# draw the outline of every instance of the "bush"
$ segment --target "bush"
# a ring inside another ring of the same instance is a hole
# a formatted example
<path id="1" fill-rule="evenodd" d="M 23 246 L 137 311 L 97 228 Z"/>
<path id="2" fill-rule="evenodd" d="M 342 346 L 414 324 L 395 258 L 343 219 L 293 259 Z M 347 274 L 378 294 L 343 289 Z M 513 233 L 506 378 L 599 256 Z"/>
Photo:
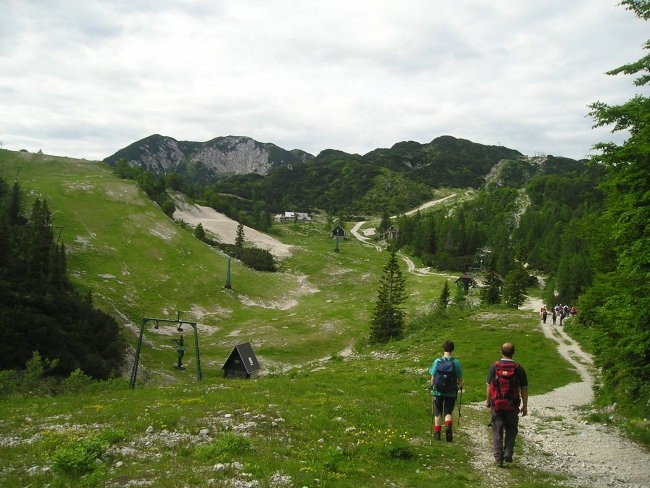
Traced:
<path id="1" fill-rule="evenodd" d="M 237 456 L 247 453 L 251 450 L 251 444 L 248 439 L 232 433 L 226 433 L 211 443 L 197 448 L 196 455 L 199 459 L 206 459 L 213 460 L 228 461 Z"/>
<path id="2" fill-rule="evenodd" d="M 69 375 L 69 376 L 61 381 L 60 388 L 60 392 L 71 393 L 76 393 L 86 389 L 92 384 L 93 380 L 91 378 L 78 368 Z"/>
<path id="3" fill-rule="evenodd" d="M 78 477 L 85 474 L 90 473 L 97 467 L 97 461 L 104 452 L 105 446 L 99 439 L 89 439 L 76 442 L 74 445 L 61 448 L 56 451 L 53 457 L 53 465 L 56 470 L 66 475 L 73 477 Z"/>
<path id="4" fill-rule="evenodd" d="M 18 392 L 19 380 L 17 372 L 13 370 L 5 370 L 0 372 L 0 398 L 10 396 L 15 394 Z"/>
<path id="5" fill-rule="evenodd" d="M 218 247 L 231 256 L 241 261 L 245 265 L 259 271 L 276 271 L 276 266 L 275 261 L 272 255 L 269 251 L 263 249 L 252 247 L 242 247 L 226 244 L 219 244 Z"/>

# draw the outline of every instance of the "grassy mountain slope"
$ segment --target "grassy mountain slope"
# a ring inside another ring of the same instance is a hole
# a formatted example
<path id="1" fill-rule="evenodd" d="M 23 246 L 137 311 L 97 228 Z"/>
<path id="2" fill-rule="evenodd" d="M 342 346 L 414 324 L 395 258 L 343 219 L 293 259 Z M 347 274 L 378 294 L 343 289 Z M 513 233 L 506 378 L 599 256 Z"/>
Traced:
<path id="1" fill-rule="evenodd" d="M 415 321 L 405 340 L 374 348 L 365 343 L 378 280 L 388 255 L 354 240 L 341 241 L 339 254 L 321 223 L 277 226 L 278 238 L 301 249 L 280 263 L 280 273 L 255 273 L 232 262 L 232 290 L 224 290 L 226 259 L 194 238 L 190 232 L 171 221 L 129 182 L 117 179 L 103 164 L 0 150 L 0 171 L 10 182 L 15 174 L 23 188 L 46 199 L 69 252 L 68 267 L 76 284 L 93 293 L 97 304 L 120 319 L 132 345 L 142 316 L 175 318 L 178 309 L 183 319 L 199 321 L 204 382 L 195 381 L 192 345 L 186 348 L 186 372 L 173 369 L 176 355 L 170 339 L 178 335 L 174 327 L 146 328 L 142 362 L 154 380 L 132 392 L 118 386 L 70 396 L 0 400 L 0 485 L 5 486 L 45 485 L 68 486 L 122 486 L 132 482 L 154 486 L 232 486 L 256 480 L 259 486 L 428 486 L 453 480 L 453 486 L 494 486 L 493 473 L 477 470 L 472 462 L 477 454 L 462 429 L 487 424 L 485 410 L 464 409 L 455 442 L 429 445 L 430 400 L 426 389 L 428 368 L 446 337 L 454 339 L 467 376 L 463 403 L 480 401 L 484 394 L 484 376 L 501 343 L 510 339 L 518 345 L 517 359 L 527 366 L 533 393 L 544 392 L 571 381 L 575 376 L 538 328 L 534 312 L 493 310 L 425 317 Z M 267 375 L 252 381 L 223 380 L 219 369 L 234 345 L 250 339 Z M 406 308 L 410 318 L 425 312 L 447 277 L 406 273 L 408 297 Z M 508 470 L 509 487 L 561 486 L 561 479 L 527 469 L 523 463 Z M 67 468 L 90 452 L 91 468 L 85 478 Z M 96 451 L 86 446 L 93 438 L 100 444 Z M 519 450 L 525 449 L 525 427 Z"/>

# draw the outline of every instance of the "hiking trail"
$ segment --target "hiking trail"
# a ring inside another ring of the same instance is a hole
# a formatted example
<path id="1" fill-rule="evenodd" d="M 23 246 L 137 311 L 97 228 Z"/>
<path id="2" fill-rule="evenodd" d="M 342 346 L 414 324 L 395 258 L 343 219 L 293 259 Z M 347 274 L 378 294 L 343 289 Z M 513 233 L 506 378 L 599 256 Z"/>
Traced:
<path id="1" fill-rule="evenodd" d="M 540 320 L 540 326 L 545 336 L 557 342 L 558 351 L 579 373 L 581 381 L 564 386 L 542 395 L 534 395 L 535 385 L 531 382 L 527 417 L 520 417 L 517 445 L 513 466 L 538 470 L 565 477 L 564 485 L 572 487 L 607 488 L 650 488 L 650 455 L 645 448 L 626 438 L 613 426 L 591 423 L 584 420 L 592 402 L 595 371 L 591 356 L 583 351 L 578 343 L 565 333 L 562 327 L 553 326 L 550 317 L 544 325 Z M 474 456 L 472 465 L 492 483 L 503 487 L 510 481 L 509 467 L 502 469 L 496 467 L 491 448 L 491 432 L 487 425 L 490 417 L 488 409 L 481 402 L 471 404 L 466 407 L 484 412 L 480 420 L 466 420 L 467 428 L 462 430 L 469 436 Z M 543 303 L 538 300 L 529 300 L 523 307 L 537 312 Z M 527 370 L 529 378 L 534 377 L 531 370 Z"/>

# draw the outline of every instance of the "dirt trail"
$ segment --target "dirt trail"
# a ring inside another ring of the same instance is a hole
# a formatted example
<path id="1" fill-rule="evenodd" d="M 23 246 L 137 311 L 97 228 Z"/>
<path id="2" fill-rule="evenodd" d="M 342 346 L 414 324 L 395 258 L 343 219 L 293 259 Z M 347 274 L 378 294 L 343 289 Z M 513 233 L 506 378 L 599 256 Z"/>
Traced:
<path id="1" fill-rule="evenodd" d="M 542 395 L 530 395 L 528 407 L 528 416 L 520 418 L 520 431 L 517 443 L 523 447 L 520 454 L 516 452 L 514 464 L 568 477 L 565 485 L 576 487 L 602 488 L 609 487 L 633 488 L 650 487 L 650 454 L 641 446 L 627 439 L 616 429 L 610 426 L 587 423 L 584 419 L 584 410 L 593 400 L 594 369 L 592 359 L 561 327 L 553 326 L 550 319 L 544 324 L 540 322 L 540 326 L 546 337 L 557 342 L 558 350 L 580 375 L 581 381 L 567 385 Z M 475 420 L 466 430 L 473 445 L 474 457 L 473 464 L 490 482 L 499 486 L 508 484 L 510 477 L 508 470 L 496 468 L 491 452 L 490 432 L 487 426 L 489 415 L 482 402 L 467 407 L 485 412 L 484 423 Z M 533 300 L 525 304 L 525 308 L 536 312 L 541 306 L 541 302 Z M 534 393 L 534 382 L 529 388 Z"/>

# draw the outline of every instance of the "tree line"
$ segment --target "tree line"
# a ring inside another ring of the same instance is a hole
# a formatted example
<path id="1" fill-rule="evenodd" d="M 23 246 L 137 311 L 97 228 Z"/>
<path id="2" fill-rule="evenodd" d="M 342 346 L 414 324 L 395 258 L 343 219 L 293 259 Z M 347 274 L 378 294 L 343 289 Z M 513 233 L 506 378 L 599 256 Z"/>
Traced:
<path id="1" fill-rule="evenodd" d="M 407 248 L 433 267 L 444 269 L 482 269 L 488 281 L 481 294 L 484 302 L 517 305 L 519 294 L 532 269 L 549 276 L 544 288 L 546 305 L 578 303 L 579 315 L 566 327 L 594 352 L 597 367 L 601 368 L 601 385 L 596 388 L 596 399 L 606 405 L 616 404 L 619 412 L 642 419 L 650 413 L 650 168 L 650 97 L 638 94 L 619 106 L 593 102 L 590 114 L 599 126 L 612 126 L 614 131 L 627 130 L 630 136 L 621 144 L 610 142 L 595 145 L 600 153 L 580 169 L 570 162 L 558 165 L 554 170 L 531 177 L 527 161 L 510 161 L 505 177 L 496 185 L 487 185 L 476 198 L 457 207 L 398 219 L 399 234 L 395 245 Z M 393 325 L 395 314 L 382 313 L 386 300 L 386 280 L 401 283 L 390 266 L 392 256 L 382 278 L 378 302 L 371 327 L 371 336 L 380 342 L 388 337 L 399 337 L 400 328 Z M 612 70 L 608 74 L 637 75 L 634 84 L 644 88 L 650 81 L 650 54 L 639 60 Z M 650 2 L 646 0 L 624 0 L 621 4 L 644 21 L 650 19 Z M 499 284 L 505 282 L 500 276 L 506 276 L 504 289 L 519 292 L 500 297 Z M 385 328 L 381 335 L 376 329 L 383 324 Z M 645 44 L 645 50 L 650 50 L 650 41 Z"/>
<path id="2" fill-rule="evenodd" d="M 37 199 L 32 203 L 30 212 L 25 212 L 25 198 L 18 183 L 10 185 L 0 177 L 0 370 L 24 370 L 29 361 L 36 355 L 50 366 L 47 371 L 50 375 L 64 377 L 79 369 L 91 378 L 106 379 L 119 372 L 124 360 L 125 342 L 120 334 L 118 325 L 112 317 L 94 308 L 90 295 L 82 296 L 76 291 L 67 276 L 66 252 L 46 201 Z"/>

